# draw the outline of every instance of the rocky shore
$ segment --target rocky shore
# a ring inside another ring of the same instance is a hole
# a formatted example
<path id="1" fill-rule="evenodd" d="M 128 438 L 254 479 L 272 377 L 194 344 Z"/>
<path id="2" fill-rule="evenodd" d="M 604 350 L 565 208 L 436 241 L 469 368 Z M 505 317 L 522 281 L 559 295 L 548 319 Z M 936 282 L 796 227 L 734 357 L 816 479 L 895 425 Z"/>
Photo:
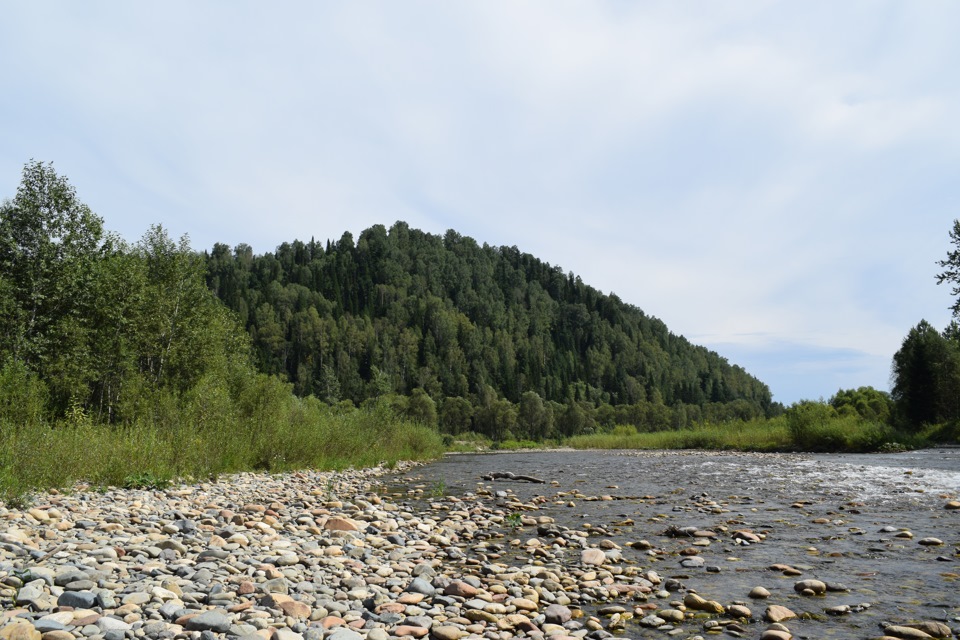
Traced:
<path id="1" fill-rule="evenodd" d="M 679 638 L 744 637 L 778 640 L 799 637 L 795 627 L 808 614 L 781 603 L 761 583 L 747 593 L 728 593 L 719 575 L 712 593 L 697 593 L 678 575 L 661 575 L 647 559 L 675 555 L 680 570 L 712 571 L 701 551 L 713 545 L 763 545 L 764 533 L 730 527 L 674 527 L 663 530 L 654 541 L 638 540 L 619 545 L 600 527 L 560 527 L 541 506 L 613 498 L 583 495 L 546 485 L 541 496 L 522 501 L 507 488 L 483 483 L 461 497 L 445 496 L 442 487 L 411 487 L 409 500 L 397 500 L 375 489 L 384 469 L 340 472 L 305 472 L 282 475 L 242 474 L 212 482 L 155 490 L 80 491 L 44 494 L 26 509 L 0 508 L 0 640 L 215 640 L 223 637 L 250 640 L 386 640 L 404 638 L 508 640 L 513 637 L 602 640 L 610 636 Z M 952 638 L 955 631 L 942 621 L 924 620 L 885 626 L 861 637 Z M 794 593 L 811 599 L 846 590 L 845 585 L 806 578 L 798 568 L 783 564 L 769 569 L 795 578 Z M 870 602 L 821 608 L 825 617 L 850 615 Z M 944 541 L 932 538 L 915 542 L 935 547 Z"/>

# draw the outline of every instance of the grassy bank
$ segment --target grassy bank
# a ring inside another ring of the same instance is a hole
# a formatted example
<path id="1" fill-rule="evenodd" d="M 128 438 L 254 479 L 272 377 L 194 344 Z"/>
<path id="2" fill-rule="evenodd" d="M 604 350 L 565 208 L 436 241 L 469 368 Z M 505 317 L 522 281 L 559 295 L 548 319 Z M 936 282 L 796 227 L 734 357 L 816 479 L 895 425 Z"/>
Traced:
<path id="1" fill-rule="evenodd" d="M 716 425 L 701 425 L 685 429 L 644 433 L 639 433 L 631 427 L 618 427 L 607 433 L 577 436 L 565 440 L 564 445 L 578 449 L 697 449 L 750 451 L 869 452 L 907 449 L 929 446 L 942 441 L 943 429 L 931 429 L 918 433 L 905 433 L 887 425 L 861 419 L 855 416 L 836 416 L 823 419 L 798 419 L 791 415 L 766 420 L 734 421 Z"/>
<path id="2" fill-rule="evenodd" d="M 678 430 L 639 433 L 632 427 L 617 427 L 609 433 L 576 436 L 565 440 L 564 445 L 578 449 L 695 449 L 771 451 L 788 449 L 790 445 L 790 435 L 783 418 L 766 421 L 732 422 L 719 425 L 707 425 Z"/>
<path id="3" fill-rule="evenodd" d="M 304 468 L 331 469 L 391 464 L 399 460 L 427 459 L 439 456 L 444 449 L 437 431 L 399 418 L 386 406 L 376 404 L 362 409 L 334 408 L 312 398 L 295 398 L 285 384 L 267 376 L 255 375 L 233 390 L 211 388 L 187 398 L 158 400 L 135 420 L 125 425 L 97 425 L 80 411 L 55 422 L 0 422 L 0 500 L 19 502 L 30 491 L 70 486 L 79 481 L 101 486 L 138 486 L 161 485 L 175 478 L 203 478 L 245 470 L 287 471 Z"/>

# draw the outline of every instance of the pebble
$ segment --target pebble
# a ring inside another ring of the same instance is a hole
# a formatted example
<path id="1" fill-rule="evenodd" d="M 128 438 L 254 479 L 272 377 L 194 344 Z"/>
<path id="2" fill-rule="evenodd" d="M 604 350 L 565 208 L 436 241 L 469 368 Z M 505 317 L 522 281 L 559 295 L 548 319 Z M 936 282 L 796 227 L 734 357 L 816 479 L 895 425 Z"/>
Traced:
<path id="1" fill-rule="evenodd" d="M 766 610 L 764 616 L 765 619 L 771 622 L 781 622 L 797 618 L 797 614 L 791 610 L 781 605 L 771 605 Z"/>
<path id="2" fill-rule="evenodd" d="M 826 593 L 827 589 L 827 584 L 819 580 L 809 579 L 796 582 L 794 586 L 795 591 L 804 595 L 822 595 Z"/>
<path id="3" fill-rule="evenodd" d="M 792 637 L 788 628 L 773 623 L 760 633 L 752 610 L 719 587 L 701 597 L 688 582 L 720 570 L 734 573 L 735 553 L 751 554 L 773 547 L 777 531 L 732 519 L 724 499 L 693 495 L 690 509 L 731 519 L 729 525 L 704 523 L 670 529 L 666 541 L 622 543 L 635 526 L 639 538 L 644 515 L 621 513 L 615 523 L 566 529 L 538 511 L 538 501 L 522 502 L 510 491 L 498 497 L 491 491 L 400 503 L 371 491 L 381 469 L 337 472 L 300 472 L 286 475 L 242 474 L 161 491 L 125 490 L 45 496 L 37 514 L 0 508 L 0 594 L 24 609 L 0 613 L 0 640 L 392 640 L 396 638 L 443 640 L 509 640 L 516 637 L 556 640 L 604 640 L 615 633 L 699 639 L 690 632 L 779 640 Z M 800 594 L 824 595 L 842 586 L 811 579 L 794 583 Z M 769 623 L 795 619 L 797 613 L 773 604 L 762 615 Z M 772 565 L 786 576 L 815 571 L 811 566 Z M 904 633 L 935 635 L 931 626 L 903 625 Z M 593 497 L 569 491 L 555 502 L 590 501 Z M 835 616 L 862 610 L 848 604 L 824 609 Z M 769 590 L 755 586 L 749 598 L 770 598 Z M 513 513 L 522 513 L 518 523 L 505 524 Z M 615 506 L 618 495 L 596 501 Z"/>
<path id="4" fill-rule="evenodd" d="M 766 588 L 759 586 L 752 588 L 748 595 L 750 598 L 757 599 L 764 599 L 769 598 L 771 594 Z"/>

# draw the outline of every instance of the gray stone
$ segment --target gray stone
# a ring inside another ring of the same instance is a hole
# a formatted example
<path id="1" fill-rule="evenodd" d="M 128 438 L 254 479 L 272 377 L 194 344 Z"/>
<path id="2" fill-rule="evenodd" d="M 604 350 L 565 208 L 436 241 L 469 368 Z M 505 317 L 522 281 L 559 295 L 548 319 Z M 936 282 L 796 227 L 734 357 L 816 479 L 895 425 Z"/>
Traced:
<path id="1" fill-rule="evenodd" d="M 426 580 L 420 577 L 413 579 L 406 589 L 407 592 L 418 593 L 428 596 L 432 596 L 436 593 L 436 589 Z"/>
<path id="2" fill-rule="evenodd" d="M 338 628 L 331 634 L 327 636 L 327 640 L 363 640 L 363 636 L 353 630 L 345 628 Z"/>
<path id="3" fill-rule="evenodd" d="M 122 632 L 133 628 L 130 624 L 120 619 L 107 616 L 99 618 L 95 624 L 99 629 L 105 632 L 107 631 L 118 630 Z"/>
<path id="4" fill-rule="evenodd" d="M 55 620 L 47 618 L 48 619 L 40 619 L 33 622 L 34 627 L 41 633 L 45 633 L 51 631 L 58 631 L 65 630 L 67 626 Z"/>
<path id="5" fill-rule="evenodd" d="M 67 606 L 75 608 L 86 609 L 94 607 L 97 599 L 96 595 L 90 592 L 82 591 L 66 591 L 57 598 L 57 606 Z"/>
<path id="6" fill-rule="evenodd" d="M 21 587 L 16 597 L 16 604 L 21 605 L 35 605 L 42 599 L 45 594 L 46 582 L 42 579 L 38 579 L 30 582 Z"/>
<path id="7" fill-rule="evenodd" d="M 552 604 L 544 610 L 543 614 L 546 622 L 552 624 L 557 624 L 561 625 L 571 620 L 572 614 L 571 610 L 568 607 L 557 604 Z"/>
<path id="8" fill-rule="evenodd" d="M 188 619 L 185 624 L 186 629 L 192 631 L 201 631 L 208 630 L 223 633 L 229 630 L 232 622 L 231 617 L 220 611 L 213 610 L 204 612 Z"/>

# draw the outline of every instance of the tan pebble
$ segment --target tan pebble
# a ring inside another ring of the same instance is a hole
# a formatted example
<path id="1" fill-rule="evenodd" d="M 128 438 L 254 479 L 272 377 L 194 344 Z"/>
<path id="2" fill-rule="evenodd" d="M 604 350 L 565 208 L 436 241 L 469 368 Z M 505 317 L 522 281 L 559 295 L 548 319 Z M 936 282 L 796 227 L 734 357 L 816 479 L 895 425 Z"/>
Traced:
<path id="1" fill-rule="evenodd" d="M 586 565 L 603 565 L 606 561 L 606 555 L 599 549 L 594 549 L 591 548 L 585 549 L 581 552 L 581 562 Z"/>
<path id="2" fill-rule="evenodd" d="M 823 595 L 826 591 L 826 584 L 818 580 L 809 579 L 798 581 L 794 586 L 794 590 L 805 595 Z"/>
<path id="3" fill-rule="evenodd" d="M 732 605 L 727 608 L 727 614 L 733 617 L 740 618 L 744 618 L 749 619 L 752 615 L 752 611 L 747 607 L 743 605 Z"/>
<path id="4" fill-rule="evenodd" d="M 536 611 L 538 607 L 536 602 L 530 599 L 524 598 L 514 598 L 510 603 L 519 610 L 530 611 Z"/>
<path id="5" fill-rule="evenodd" d="M 415 605 L 420 603 L 424 599 L 424 595 L 419 593 L 404 593 L 399 596 L 397 600 L 400 604 L 407 605 Z"/>
<path id="6" fill-rule="evenodd" d="M 922 640 L 935 637 L 923 631 L 912 627 L 894 625 L 884 628 L 884 634 L 905 640 Z"/>
<path id="7" fill-rule="evenodd" d="M 0 639 L 5 640 L 41 640 L 42 637 L 40 632 L 36 630 L 32 624 L 18 621 L 7 625 L 0 629 Z"/>
<path id="8" fill-rule="evenodd" d="M 934 621 L 925 621 L 917 623 L 902 625 L 923 631 L 936 638 L 949 638 L 952 634 L 951 628 L 942 622 Z"/>
<path id="9" fill-rule="evenodd" d="M 918 540 L 918 544 L 925 546 L 939 546 L 944 544 L 943 540 L 933 537 L 929 537 Z"/>
<path id="10" fill-rule="evenodd" d="M 325 521 L 322 526 L 324 530 L 331 531 L 359 531 L 359 526 L 351 520 L 342 517 L 332 516 Z"/>
<path id="11" fill-rule="evenodd" d="M 290 601 L 278 603 L 279 608 L 287 615 L 296 619 L 306 619 L 310 617 L 311 609 L 307 604 L 298 601 L 290 600 Z"/>
<path id="12" fill-rule="evenodd" d="M 757 586 L 752 589 L 749 593 L 749 598 L 760 599 L 764 599 L 770 597 L 770 592 L 763 587 Z"/>
<path id="13" fill-rule="evenodd" d="M 771 605 L 766 610 L 764 615 L 765 619 L 771 622 L 780 622 L 797 618 L 797 614 L 791 610 L 780 605 Z"/>
<path id="14" fill-rule="evenodd" d="M 42 636 L 42 640 L 74 640 L 75 636 L 71 632 L 64 630 L 54 630 L 46 632 Z"/>
<path id="15" fill-rule="evenodd" d="M 327 616 L 320 620 L 320 624 L 324 629 L 328 629 L 339 626 L 343 626 L 347 623 L 344 619 L 337 616 Z"/>
<path id="16" fill-rule="evenodd" d="M 466 632 L 458 627 L 451 625 L 433 625 L 430 630 L 431 636 L 436 640 L 458 640 L 467 634 Z"/>
<path id="17" fill-rule="evenodd" d="M 477 588 L 467 583 L 460 580 L 454 580 L 447 585 L 444 589 L 444 594 L 450 596 L 469 598 L 474 597 L 477 593 Z"/>

